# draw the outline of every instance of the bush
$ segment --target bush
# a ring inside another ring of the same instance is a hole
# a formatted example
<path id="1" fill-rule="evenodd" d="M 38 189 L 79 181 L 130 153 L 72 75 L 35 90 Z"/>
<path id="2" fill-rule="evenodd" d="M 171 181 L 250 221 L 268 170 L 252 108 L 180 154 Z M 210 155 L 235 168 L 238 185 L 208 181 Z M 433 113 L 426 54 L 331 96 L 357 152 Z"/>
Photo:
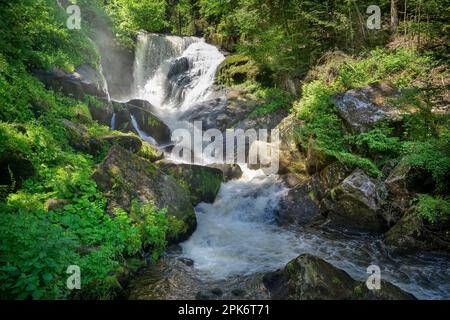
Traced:
<path id="1" fill-rule="evenodd" d="M 416 213 L 422 218 L 431 223 L 436 223 L 441 219 L 450 218 L 450 199 L 441 197 L 434 197 L 429 195 L 423 194 L 419 194 L 416 199 L 417 203 Z"/>

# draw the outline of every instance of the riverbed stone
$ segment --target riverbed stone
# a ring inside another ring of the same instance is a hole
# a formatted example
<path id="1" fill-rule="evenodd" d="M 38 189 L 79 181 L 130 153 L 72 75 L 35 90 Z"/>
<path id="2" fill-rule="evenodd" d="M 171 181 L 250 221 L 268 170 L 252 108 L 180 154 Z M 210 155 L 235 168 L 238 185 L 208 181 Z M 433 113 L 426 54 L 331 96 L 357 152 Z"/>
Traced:
<path id="1" fill-rule="evenodd" d="M 283 268 L 274 272 L 267 273 L 263 280 L 270 293 L 271 299 L 278 300 L 368 300 L 410 300 L 415 299 L 414 296 L 387 282 L 381 281 L 381 290 L 369 290 L 364 282 L 354 280 L 348 273 L 317 257 L 309 254 L 303 254 L 292 260 Z"/>

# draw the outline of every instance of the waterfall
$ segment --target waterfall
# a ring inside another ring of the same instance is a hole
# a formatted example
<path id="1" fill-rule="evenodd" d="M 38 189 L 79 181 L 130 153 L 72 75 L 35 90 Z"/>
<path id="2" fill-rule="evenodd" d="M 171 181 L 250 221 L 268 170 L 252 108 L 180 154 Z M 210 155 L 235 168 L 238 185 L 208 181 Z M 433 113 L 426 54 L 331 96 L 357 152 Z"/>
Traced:
<path id="1" fill-rule="evenodd" d="M 278 204 L 287 191 L 278 174 L 267 176 L 260 170 L 249 170 L 245 164 L 240 164 L 244 175 L 239 179 L 223 183 L 215 202 L 211 204 L 201 203 L 195 207 L 198 224 L 197 229 L 191 237 L 182 244 L 183 256 L 194 260 L 194 271 L 205 282 L 272 270 L 282 267 L 290 260 L 303 253 L 309 253 L 320 257 L 349 273 L 354 278 L 365 281 L 367 277 L 366 270 L 369 265 L 374 264 L 381 266 L 383 279 L 390 281 L 420 298 L 431 298 L 448 297 L 450 273 L 448 261 L 431 256 L 405 255 L 390 256 L 383 248 L 380 237 L 352 236 L 328 232 L 321 229 L 298 226 L 289 231 L 276 224 Z M 185 115 L 204 102 L 222 103 L 215 98 L 225 99 L 220 93 L 214 89 L 214 77 L 217 69 L 224 57 L 218 49 L 199 38 L 169 36 L 141 33 L 138 37 L 134 66 L 134 98 L 146 100 L 152 103 L 158 115 L 172 130 L 180 127 L 200 130 L 180 120 Z M 135 118 L 131 116 L 133 126 L 143 140 L 156 144 L 153 138 L 141 130 Z M 167 159 L 178 160 L 174 155 L 166 154 Z"/>
<path id="2" fill-rule="evenodd" d="M 152 34 L 141 33 L 138 37 L 133 74 L 135 79 L 134 89 L 137 97 L 151 102 L 157 109 L 161 118 L 170 126 L 178 123 L 177 119 L 186 111 L 194 107 L 199 103 L 208 99 L 213 92 L 213 88 L 215 73 L 220 64 L 225 58 L 216 47 L 205 43 L 204 39 L 193 37 L 164 36 Z"/>
<path id="3" fill-rule="evenodd" d="M 116 126 L 116 112 L 113 112 L 113 114 L 111 120 L 110 128 L 111 130 L 115 130 Z"/>
<path id="4" fill-rule="evenodd" d="M 201 41 L 201 38 L 190 37 L 167 36 L 142 32 L 138 34 L 133 71 L 134 81 L 134 87 L 135 93 L 139 93 L 145 86 L 152 76 L 154 76 L 157 70 L 164 62 L 180 55 L 190 45 L 195 42 Z"/>
<path id="5" fill-rule="evenodd" d="M 108 84 L 104 75 L 103 68 L 102 64 L 100 63 L 99 69 L 99 73 L 101 78 L 102 84 L 102 89 L 103 91 L 107 96 L 108 101 L 111 101 L 111 97 L 109 91 Z"/>

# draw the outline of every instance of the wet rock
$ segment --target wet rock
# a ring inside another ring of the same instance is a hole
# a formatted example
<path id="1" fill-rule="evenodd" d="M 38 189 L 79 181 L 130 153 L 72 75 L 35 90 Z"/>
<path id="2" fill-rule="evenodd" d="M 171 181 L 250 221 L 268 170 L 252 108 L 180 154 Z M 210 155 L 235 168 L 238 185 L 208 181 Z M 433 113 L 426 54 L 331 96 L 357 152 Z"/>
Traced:
<path id="1" fill-rule="evenodd" d="M 243 174 L 242 170 L 238 164 L 209 164 L 208 167 L 215 168 L 221 170 L 223 173 L 225 182 L 236 179 L 239 179 L 242 175 Z"/>
<path id="2" fill-rule="evenodd" d="M 335 267 L 329 263 L 317 257 L 307 254 L 303 254 L 292 260 L 283 268 L 277 271 L 266 274 L 263 280 L 265 285 L 269 290 L 271 299 L 280 300 L 280 299 L 293 300 L 346 300 L 350 299 L 363 300 L 382 300 L 386 299 L 403 300 L 416 299 L 412 295 L 387 282 L 381 281 L 381 290 L 369 290 L 364 282 L 354 280 L 346 272 Z"/>
<path id="3" fill-rule="evenodd" d="M 387 227 L 387 223 L 382 214 L 382 210 L 383 200 L 380 196 L 380 188 L 375 181 L 370 178 L 360 169 L 357 169 L 330 192 L 333 202 L 328 203 L 328 208 L 329 212 L 328 217 L 338 223 L 371 231 L 384 231 Z"/>
<path id="4" fill-rule="evenodd" d="M 351 132 L 355 134 L 370 131 L 379 121 L 388 121 L 392 124 L 400 122 L 403 116 L 414 111 L 405 106 L 397 106 L 388 101 L 392 98 L 399 97 L 400 93 L 393 85 L 387 82 L 379 82 L 365 87 L 348 91 L 345 93 L 336 95 L 333 100 L 340 115 Z"/>
<path id="5" fill-rule="evenodd" d="M 311 194 L 311 190 L 307 183 L 304 183 L 288 191 L 287 197 L 282 198 L 280 202 L 278 214 L 278 222 L 282 225 L 293 226 L 309 224 L 319 220 L 321 217 L 319 208 L 317 204 L 313 199 L 313 195 Z"/>
<path id="6" fill-rule="evenodd" d="M 302 175 L 298 175 L 293 173 L 288 173 L 280 176 L 286 185 L 287 187 L 292 188 L 296 187 L 305 182 L 307 178 L 306 177 Z"/>
<path id="7" fill-rule="evenodd" d="M 192 266 L 194 265 L 194 261 L 191 259 L 183 257 L 179 257 L 178 260 L 182 262 L 188 266 Z"/>
<path id="8" fill-rule="evenodd" d="M 118 145 L 114 145 L 109 151 L 102 163 L 98 166 L 92 177 L 96 182 L 99 188 L 104 194 L 108 202 L 107 207 L 108 212 L 113 215 L 115 214 L 115 208 L 121 208 L 129 212 L 132 200 L 136 199 L 144 203 L 152 202 L 159 208 L 168 208 L 169 226 L 168 239 L 169 243 L 176 243 L 184 240 L 188 238 L 196 228 L 196 219 L 193 208 L 190 201 L 190 193 L 177 183 L 175 179 L 167 175 L 148 160 L 142 158 L 126 150 Z"/>
<path id="9" fill-rule="evenodd" d="M 115 129 L 124 132 L 128 132 L 132 131 L 137 133 L 133 125 L 131 117 L 132 115 L 134 117 L 140 130 L 153 138 L 159 144 L 165 144 L 171 142 L 171 132 L 167 125 L 156 116 L 152 110 L 155 108 L 148 102 L 143 100 L 132 100 L 126 103 L 113 102 L 113 104 L 116 115 L 116 125 Z"/>
<path id="10" fill-rule="evenodd" d="M 192 205 L 195 205 L 201 202 L 206 202 L 213 203 L 224 179 L 222 171 L 216 168 L 207 167 L 198 165 L 184 164 L 177 164 L 166 160 L 162 160 L 157 163 L 160 169 L 167 174 L 172 177 L 189 192 Z"/>
<path id="11" fill-rule="evenodd" d="M 212 294 L 219 297 L 223 295 L 223 291 L 219 288 L 213 288 L 211 291 Z"/>
<path id="12" fill-rule="evenodd" d="M 45 84 L 46 88 L 52 90 L 61 92 L 66 95 L 81 99 L 88 95 L 104 98 L 107 98 L 107 92 L 105 91 L 106 83 L 99 71 L 89 65 L 85 64 L 76 68 L 75 72 L 69 73 L 57 68 L 54 68 L 49 71 L 35 70 L 33 72 L 36 77 Z"/>
<path id="13" fill-rule="evenodd" d="M 96 121 L 101 124 L 109 127 L 111 125 L 111 121 L 114 111 L 114 107 L 112 106 L 116 103 L 110 102 L 106 99 L 97 99 L 96 101 L 90 100 L 88 102 L 88 106 L 92 119 Z"/>
<path id="14" fill-rule="evenodd" d="M 151 113 L 155 113 L 157 109 L 149 102 L 145 100 L 137 99 L 132 99 L 125 103 L 129 106 L 132 106 L 133 106 L 143 110 Z M 130 107 L 128 108 L 132 109 Z"/>
<path id="15" fill-rule="evenodd" d="M 430 223 L 424 220 L 416 214 L 414 206 L 385 234 L 384 243 L 389 246 L 395 247 L 396 251 L 416 252 L 419 251 L 444 251 L 450 254 L 450 218 L 444 217 L 435 223 Z"/>
<path id="16" fill-rule="evenodd" d="M 241 289 L 234 289 L 231 291 L 232 295 L 233 295 L 237 297 L 240 297 L 244 295 L 245 294 L 245 290 Z"/>
<path id="17" fill-rule="evenodd" d="M 152 113 L 148 111 L 131 107 L 133 108 L 129 108 L 130 114 L 135 118 L 140 130 L 144 131 L 146 133 L 156 140 L 159 145 L 166 144 L 171 142 L 171 132 L 168 126 L 156 116 Z"/>
<path id="18" fill-rule="evenodd" d="M 305 158 L 302 152 L 299 147 L 299 145 L 295 136 L 295 132 L 296 128 L 300 125 L 294 114 L 291 114 L 280 122 L 276 128 L 278 129 L 280 134 L 279 139 L 280 139 L 279 152 L 280 173 L 292 172 L 303 173 L 306 171 L 305 164 Z"/>

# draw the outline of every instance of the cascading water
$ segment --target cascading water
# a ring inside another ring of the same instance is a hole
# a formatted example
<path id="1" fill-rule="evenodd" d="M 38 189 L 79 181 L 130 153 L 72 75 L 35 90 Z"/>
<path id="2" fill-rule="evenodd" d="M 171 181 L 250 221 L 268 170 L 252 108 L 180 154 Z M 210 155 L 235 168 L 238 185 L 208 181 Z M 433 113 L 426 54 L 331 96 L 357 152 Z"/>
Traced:
<path id="1" fill-rule="evenodd" d="M 382 278 L 390 281 L 420 298 L 450 298 L 450 264 L 448 259 L 427 255 L 415 255 L 391 256 L 383 247 L 379 238 L 367 236 L 352 236 L 328 232 L 315 228 L 300 227 L 296 230 L 287 230 L 276 225 L 276 212 L 280 199 L 286 194 L 287 190 L 277 175 L 266 176 L 261 170 L 250 170 L 243 164 L 243 177 L 223 184 L 214 204 L 201 203 L 195 208 L 198 221 L 197 229 L 190 239 L 182 244 L 183 256 L 195 260 L 194 269 L 204 282 L 276 269 L 284 265 L 299 254 L 310 253 L 318 256 L 349 272 L 353 277 L 362 280 L 367 279 L 366 268 L 372 264 L 379 265 L 382 271 Z M 198 38 L 186 38 L 148 34 L 139 35 L 134 67 L 135 83 L 135 98 L 145 99 L 154 105 L 158 114 L 172 129 L 190 127 L 179 119 L 202 102 L 223 97 L 213 89 L 215 71 L 224 58 L 217 49 Z M 132 119 L 134 126 L 145 141 L 150 138 L 139 129 L 136 121 Z M 172 159 L 176 159 L 173 154 L 168 156 Z"/>

